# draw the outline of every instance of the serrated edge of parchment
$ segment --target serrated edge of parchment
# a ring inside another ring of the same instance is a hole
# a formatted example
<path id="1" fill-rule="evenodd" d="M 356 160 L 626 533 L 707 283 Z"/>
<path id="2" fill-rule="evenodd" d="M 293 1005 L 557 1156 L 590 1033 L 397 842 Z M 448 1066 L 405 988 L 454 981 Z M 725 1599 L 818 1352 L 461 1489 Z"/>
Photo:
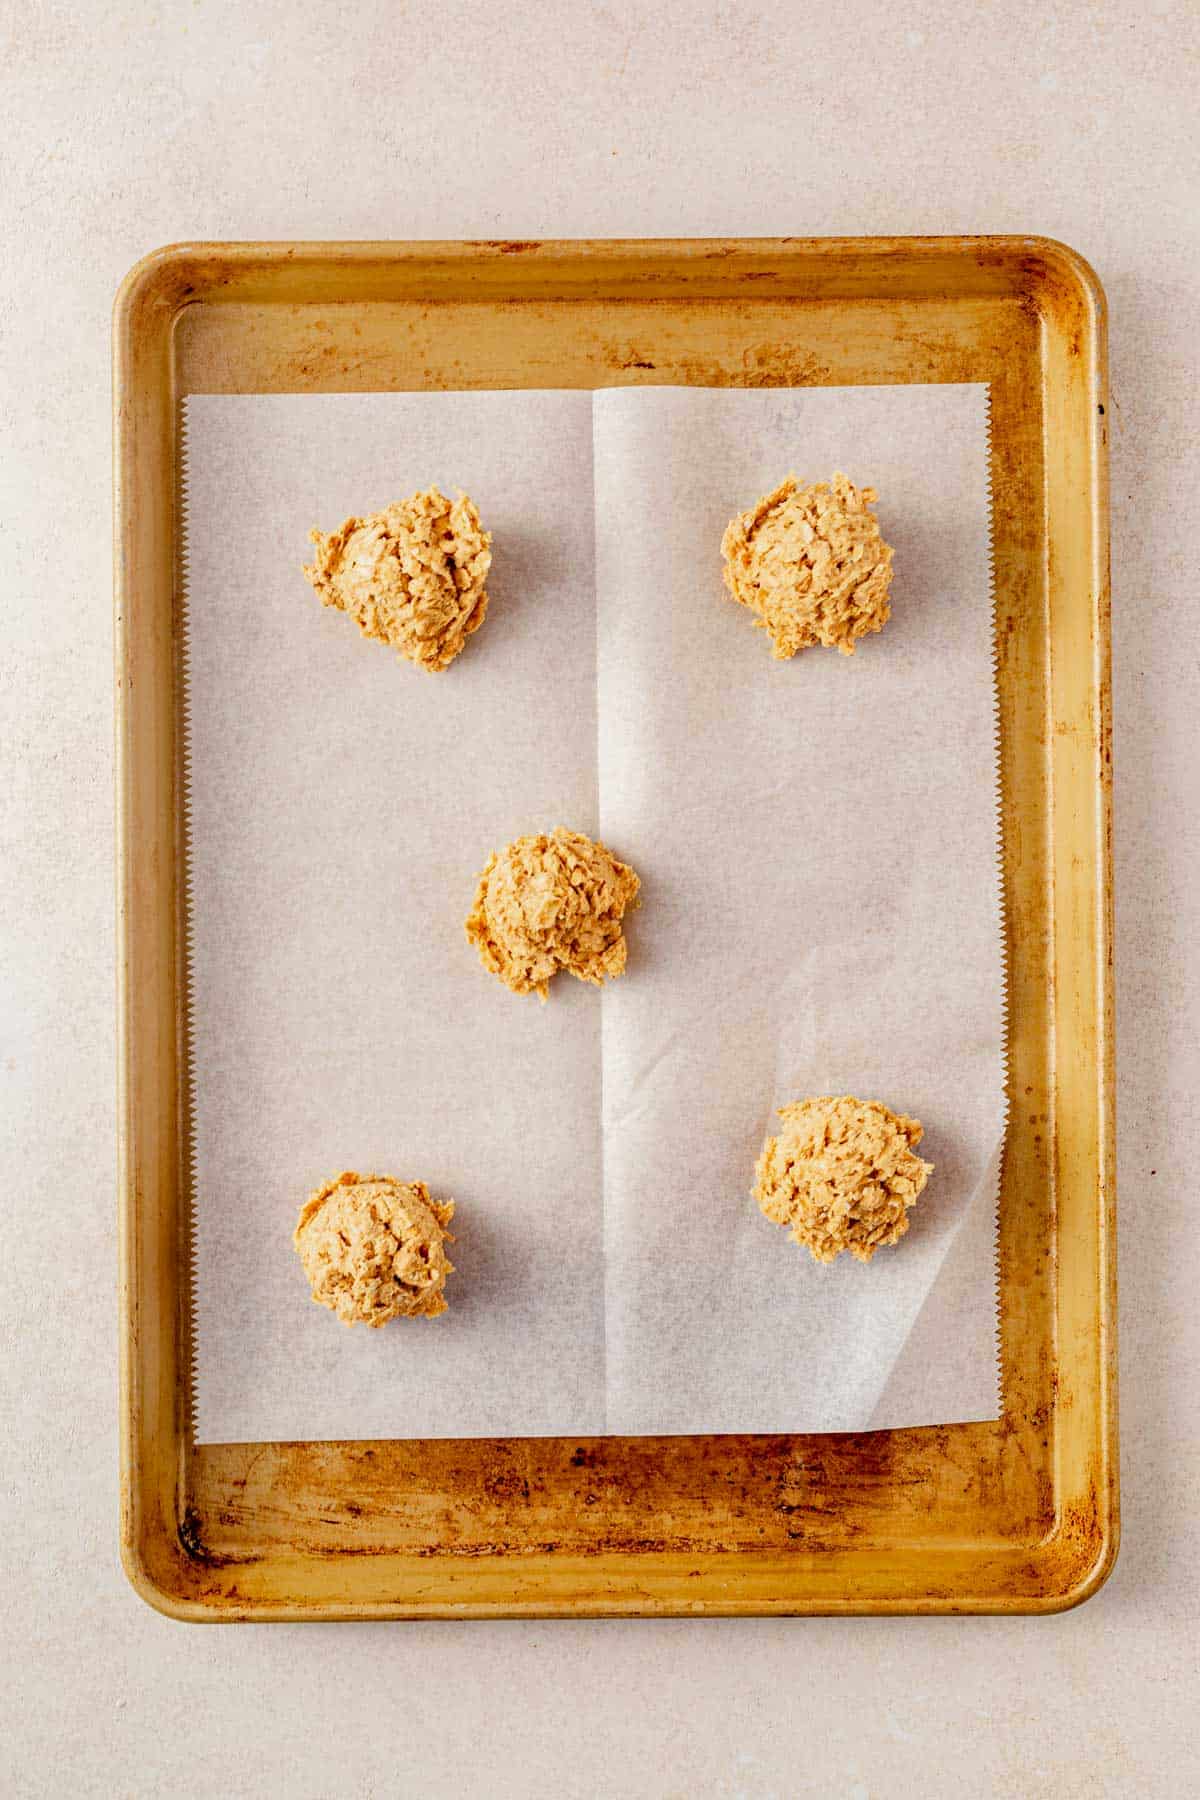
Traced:
<path id="1" fill-rule="evenodd" d="M 182 1000 L 178 1013 L 180 1215 L 184 1254 L 182 1258 L 185 1315 L 183 1384 L 185 1441 L 195 1445 L 198 1406 L 197 1307 L 198 1267 L 196 1199 L 196 1117 L 192 1039 L 194 992 L 191 705 L 190 700 L 190 624 L 188 596 L 190 570 L 188 396 L 182 396 L 176 406 L 175 510 L 176 772 L 178 801 L 176 835 L 178 970 Z"/>
<path id="2" fill-rule="evenodd" d="M 1006 793 L 1005 765 L 1000 694 L 1000 640 L 999 597 L 995 561 L 993 393 L 991 383 L 987 384 L 985 400 L 985 486 L 987 510 L 987 569 L 989 598 L 992 614 L 992 704 L 993 710 L 995 859 L 1001 948 L 1001 990 L 1000 1013 L 1003 1102 L 1002 1138 L 993 1205 L 993 1273 L 995 1296 L 995 1346 L 998 1413 L 1003 1418 L 1006 1404 L 1005 1386 L 1003 1269 L 1000 1204 L 1003 1191 L 1011 1112 L 1010 991 L 1011 931 L 1006 889 L 1004 828 Z"/>

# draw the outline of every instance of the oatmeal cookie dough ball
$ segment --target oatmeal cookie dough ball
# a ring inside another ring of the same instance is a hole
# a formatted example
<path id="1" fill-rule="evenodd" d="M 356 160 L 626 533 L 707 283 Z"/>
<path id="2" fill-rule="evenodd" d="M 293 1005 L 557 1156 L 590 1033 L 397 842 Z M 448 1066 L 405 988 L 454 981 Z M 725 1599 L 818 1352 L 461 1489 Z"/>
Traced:
<path id="1" fill-rule="evenodd" d="M 778 1110 L 783 1127 L 778 1136 L 767 1138 L 757 1164 L 754 1196 L 764 1214 L 775 1223 L 791 1227 L 790 1236 L 821 1262 L 832 1262 L 843 1249 L 866 1263 L 880 1246 L 894 1244 L 909 1228 L 908 1212 L 923 1190 L 933 1167 L 912 1153 L 924 1134 L 920 1123 L 879 1103 L 846 1096 L 802 1099 Z"/>
<path id="2" fill-rule="evenodd" d="M 857 488 L 844 474 L 834 473 L 831 482 L 799 487 L 792 474 L 753 508 L 733 518 L 722 539 L 725 581 L 734 599 L 756 614 L 756 625 L 770 634 L 775 659 L 788 659 L 801 649 L 819 644 L 853 655 L 858 638 L 881 629 L 888 619 L 893 550 L 882 541 L 877 521 L 870 508 L 878 496 L 873 488 Z"/>
<path id="3" fill-rule="evenodd" d="M 518 995 L 536 991 L 544 1002 L 550 979 L 560 970 L 597 985 L 624 972 L 627 950 L 621 924 L 625 910 L 637 903 L 640 878 L 601 843 L 560 826 L 551 835 L 524 835 L 490 858 L 480 877 L 472 910 L 466 922 L 466 933 L 484 965 Z"/>
<path id="4" fill-rule="evenodd" d="M 475 504 L 463 492 L 451 503 L 435 486 L 366 517 L 351 517 L 329 535 L 313 529 L 314 559 L 303 571 L 323 603 L 354 617 L 364 635 L 392 645 L 400 655 L 432 672 L 444 670 L 464 648 L 467 637 L 481 626 L 489 604 L 485 584 L 491 565 L 491 535 L 483 530 Z"/>
<path id="5" fill-rule="evenodd" d="M 398 1317 L 436 1316 L 448 1310 L 443 1288 L 452 1268 L 444 1246 L 452 1239 L 447 1229 L 455 1204 L 433 1201 L 423 1181 L 406 1183 L 384 1175 L 361 1175 L 347 1170 L 313 1193 L 301 1211 L 293 1240 L 311 1287 L 314 1301 L 329 1308 L 349 1327 L 361 1322 L 375 1329 Z"/>

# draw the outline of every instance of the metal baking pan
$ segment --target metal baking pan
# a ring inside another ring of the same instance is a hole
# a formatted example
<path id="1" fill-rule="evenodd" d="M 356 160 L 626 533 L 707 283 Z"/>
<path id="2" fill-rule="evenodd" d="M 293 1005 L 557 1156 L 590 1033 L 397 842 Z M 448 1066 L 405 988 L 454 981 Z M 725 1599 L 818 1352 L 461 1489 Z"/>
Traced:
<path id="1" fill-rule="evenodd" d="M 1051 1611 L 1087 1598 L 1107 1576 L 1117 1545 L 1107 420 L 1104 300 L 1093 272 L 1065 246 L 1037 238 L 181 245 L 148 256 L 121 287 L 115 318 L 117 704 L 119 845 L 122 1548 L 131 1581 L 149 1603 L 184 1619 Z M 179 729 L 178 404 L 188 393 L 597 386 L 627 383 L 794 385 L 941 381 L 990 383 L 1003 873 L 1008 964 L 1010 1124 L 1001 1182 L 999 1267 L 1004 1409 L 999 1423 L 837 1436 L 282 1443 L 195 1447 L 189 1431 L 190 1315 Z"/>

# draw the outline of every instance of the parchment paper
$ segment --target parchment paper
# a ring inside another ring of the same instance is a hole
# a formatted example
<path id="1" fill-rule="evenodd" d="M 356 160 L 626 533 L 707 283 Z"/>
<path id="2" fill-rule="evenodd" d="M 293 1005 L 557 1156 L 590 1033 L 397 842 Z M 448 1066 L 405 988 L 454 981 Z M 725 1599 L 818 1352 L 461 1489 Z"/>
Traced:
<path id="1" fill-rule="evenodd" d="M 187 662 L 197 1440 L 855 1429 L 997 1416 L 993 1209 L 1004 1117 L 984 387 L 628 391 L 192 397 L 187 404 Z M 897 548 L 892 623 L 850 660 L 820 650 L 779 665 L 719 581 L 723 524 L 787 472 L 825 478 L 835 466 L 880 487 L 883 533 Z M 489 620 L 448 674 L 426 677 L 320 606 L 300 574 L 308 532 L 430 483 L 470 491 L 496 541 Z M 924 1119 L 934 1174 L 899 1249 L 821 1270 L 760 1216 L 747 1191 L 774 1105 L 822 1090 L 877 1096 Z M 601 993 L 560 977 L 546 1006 L 512 996 L 480 968 L 461 930 L 480 866 L 509 837 L 562 823 L 601 835 L 643 875 L 644 907 L 629 921 L 630 973 Z M 343 1166 L 420 1177 L 459 1205 L 449 1314 L 350 1332 L 312 1302 L 289 1236 L 306 1193 Z"/>

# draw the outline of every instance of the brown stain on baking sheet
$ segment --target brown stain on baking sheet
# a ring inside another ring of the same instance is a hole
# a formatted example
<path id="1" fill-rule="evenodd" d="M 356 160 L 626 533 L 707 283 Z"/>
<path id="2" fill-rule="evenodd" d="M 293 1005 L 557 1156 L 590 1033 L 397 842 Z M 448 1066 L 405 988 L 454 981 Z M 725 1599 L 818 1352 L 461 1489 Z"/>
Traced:
<path id="1" fill-rule="evenodd" d="M 821 385 L 829 379 L 828 366 L 814 353 L 791 343 L 775 342 L 750 345 L 743 353 L 741 361 L 742 384 L 751 387 Z"/>

